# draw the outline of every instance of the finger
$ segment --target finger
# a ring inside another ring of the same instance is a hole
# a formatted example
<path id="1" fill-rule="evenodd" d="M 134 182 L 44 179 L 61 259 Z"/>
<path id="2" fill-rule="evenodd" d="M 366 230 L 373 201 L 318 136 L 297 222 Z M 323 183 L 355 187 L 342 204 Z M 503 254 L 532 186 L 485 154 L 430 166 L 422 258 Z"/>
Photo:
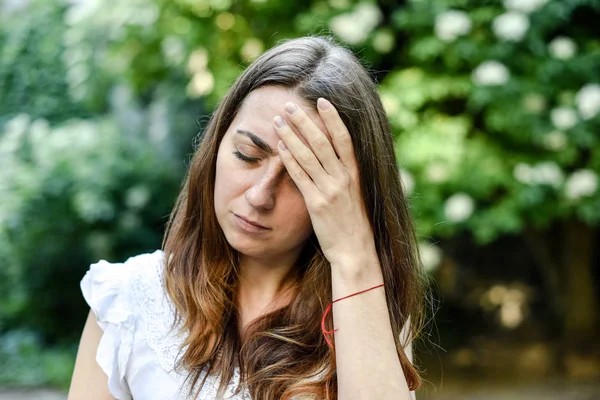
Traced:
<path id="1" fill-rule="evenodd" d="M 304 169 L 300 166 L 283 141 L 279 141 L 278 148 L 278 153 L 283 162 L 283 163 L 291 178 L 302 194 L 307 204 L 312 197 L 312 196 L 316 195 L 316 186 Z"/>
<path id="2" fill-rule="evenodd" d="M 342 164 L 348 168 L 355 168 L 356 164 L 356 160 L 351 136 L 346 126 L 342 120 L 334 106 L 327 100 L 323 98 L 319 98 L 317 102 L 317 107 L 319 114 L 332 138 L 333 144 L 336 152 Z"/>
<path id="3" fill-rule="evenodd" d="M 332 176 L 339 176 L 342 166 L 336 154 L 332 145 L 326 135 L 319 128 L 308 116 L 303 109 L 296 104 L 288 102 L 285 106 L 286 113 L 293 124 L 304 137 L 315 155 L 327 173 Z"/>
<path id="4" fill-rule="evenodd" d="M 328 183 L 327 181 L 328 175 L 311 149 L 304 144 L 290 126 L 279 116 L 274 117 L 274 125 L 277 133 L 289 150 L 289 151 L 301 168 L 307 173 L 318 188 L 326 188 Z"/>

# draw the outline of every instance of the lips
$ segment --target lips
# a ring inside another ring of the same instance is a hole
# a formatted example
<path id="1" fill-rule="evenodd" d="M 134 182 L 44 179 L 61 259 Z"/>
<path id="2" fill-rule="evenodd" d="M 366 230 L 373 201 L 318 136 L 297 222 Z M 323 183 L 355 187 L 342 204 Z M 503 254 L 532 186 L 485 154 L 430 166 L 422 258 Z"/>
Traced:
<path id="1" fill-rule="evenodd" d="M 237 217 L 251 225 L 252 225 L 259 228 L 266 229 L 270 229 L 254 221 L 239 215 L 235 214 L 233 214 Z"/>

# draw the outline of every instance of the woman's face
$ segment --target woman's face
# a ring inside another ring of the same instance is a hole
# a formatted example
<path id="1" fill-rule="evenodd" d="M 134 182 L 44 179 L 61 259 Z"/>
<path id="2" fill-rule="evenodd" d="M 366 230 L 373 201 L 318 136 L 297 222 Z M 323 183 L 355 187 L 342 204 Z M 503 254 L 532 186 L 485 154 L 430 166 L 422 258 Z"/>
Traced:
<path id="1" fill-rule="evenodd" d="M 295 260 L 312 231 L 312 227 L 302 194 L 295 186 L 278 155 L 278 146 L 279 138 L 273 126 L 273 118 L 278 115 L 286 119 L 284 107 L 287 102 L 293 102 L 303 107 L 314 122 L 324 131 L 324 125 L 313 107 L 308 107 L 302 99 L 285 88 L 272 86 L 266 86 L 253 91 L 248 95 L 224 136 L 219 148 L 217 156 L 214 205 L 217 218 L 226 238 L 232 247 L 245 256 L 260 259 L 282 259 Z"/>

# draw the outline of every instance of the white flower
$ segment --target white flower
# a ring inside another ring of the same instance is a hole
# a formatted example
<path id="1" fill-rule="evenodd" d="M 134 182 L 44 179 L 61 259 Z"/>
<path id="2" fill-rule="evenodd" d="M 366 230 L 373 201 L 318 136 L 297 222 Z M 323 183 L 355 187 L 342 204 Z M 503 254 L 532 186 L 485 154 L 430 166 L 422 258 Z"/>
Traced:
<path id="1" fill-rule="evenodd" d="M 31 117 L 27 114 L 20 114 L 7 121 L 4 127 L 4 132 L 0 132 L 0 156 L 2 161 L 10 160 L 22 145 L 31 122 Z M 3 170 L 0 176 L 1 178 L 7 171 Z"/>
<path id="2" fill-rule="evenodd" d="M 79 151 L 84 150 L 88 151 L 96 147 L 101 135 L 99 134 L 97 125 L 90 120 L 78 120 L 70 127 L 70 134 L 71 138 L 66 137 L 64 138 L 68 141 L 67 146 L 72 149 L 75 148 Z"/>
<path id="3" fill-rule="evenodd" d="M 412 176 L 409 172 L 404 169 L 400 169 L 400 177 L 405 197 L 406 196 L 410 195 L 414 189 L 415 184 L 414 180 Z"/>
<path id="4" fill-rule="evenodd" d="M 581 88 L 575 97 L 575 102 L 578 108 L 580 115 L 585 119 L 590 119 L 597 115 L 600 111 L 600 84 L 595 83 L 591 84 L 587 84 Z"/>
<path id="5" fill-rule="evenodd" d="M 533 178 L 532 167 L 527 164 L 523 163 L 519 163 L 514 166 L 513 172 L 513 177 L 519 182 L 525 184 L 529 184 L 533 183 Z"/>
<path id="6" fill-rule="evenodd" d="M 548 185 L 555 187 L 560 187 L 564 180 L 564 176 L 563 172 L 555 162 L 540 162 L 536 166 L 531 166 L 525 163 L 518 163 L 513 170 L 513 176 L 517 181 L 527 185 L 541 184 Z"/>
<path id="7" fill-rule="evenodd" d="M 362 24 L 360 26 L 367 29 L 369 33 L 380 23 L 383 17 L 382 17 L 380 9 L 375 4 L 362 2 L 355 8 L 355 13 L 360 20 L 362 20 Z"/>
<path id="8" fill-rule="evenodd" d="M 332 18 L 330 21 L 330 27 L 332 31 L 344 41 L 350 44 L 358 44 L 362 42 L 366 39 L 367 35 L 364 31 L 356 28 L 353 15 L 351 14 L 342 14 Z"/>
<path id="9" fill-rule="evenodd" d="M 420 259 L 424 269 L 427 272 L 431 272 L 435 270 L 440 263 L 442 259 L 442 252 L 440 248 L 432 244 L 426 243 L 419 243 L 418 247 L 420 255 Z"/>
<path id="10" fill-rule="evenodd" d="M 245 42 L 240 52 L 243 59 L 245 60 L 252 61 L 259 57 L 264 51 L 264 46 L 261 40 L 256 38 L 248 38 Z"/>
<path id="11" fill-rule="evenodd" d="M 69 68 L 77 64 L 84 63 L 88 61 L 93 55 L 93 51 L 90 45 L 84 44 L 76 44 L 68 47 L 62 52 L 61 57 L 64 64 Z"/>
<path id="12" fill-rule="evenodd" d="M 564 107 L 558 107 L 551 110 L 550 114 L 550 118 L 552 123 L 557 129 L 562 130 L 567 130 L 573 128 L 577 124 L 578 120 L 577 114 L 572 108 Z"/>
<path id="13" fill-rule="evenodd" d="M 211 72 L 207 70 L 203 70 L 195 74 L 192 79 L 189 83 L 187 87 L 187 93 L 193 98 L 200 97 L 211 93 L 214 87 L 214 78 Z"/>
<path id="14" fill-rule="evenodd" d="M 535 93 L 528 93 L 523 99 L 523 105 L 526 110 L 532 113 L 538 114 L 545 110 L 546 106 L 546 99 L 543 95 Z"/>
<path id="15" fill-rule="evenodd" d="M 373 46 L 376 51 L 382 54 L 389 53 L 393 49 L 395 44 L 395 40 L 394 36 L 392 32 L 387 30 L 382 30 L 377 33 L 373 39 Z"/>
<path id="16" fill-rule="evenodd" d="M 168 101 L 164 98 L 157 98 L 149 104 L 146 117 L 148 124 L 147 133 L 150 140 L 166 154 L 170 153 L 170 145 L 166 143 L 170 132 L 170 110 L 168 105 Z"/>
<path id="17" fill-rule="evenodd" d="M 396 115 L 398 112 L 400 107 L 400 103 L 397 97 L 394 95 L 386 93 L 381 94 L 381 100 L 385 110 L 388 115 Z"/>
<path id="18" fill-rule="evenodd" d="M 81 190 L 74 195 L 73 202 L 74 209 L 85 222 L 94 222 L 103 220 L 106 221 L 112 219 L 115 213 L 114 206 L 108 201 L 97 193 L 90 190 Z"/>
<path id="19" fill-rule="evenodd" d="M 560 150 L 564 148 L 567 143 L 566 135 L 562 132 L 558 131 L 553 131 L 546 134 L 543 139 L 545 147 L 551 150 Z"/>
<path id="20" fill-rule="evenodd" d="M 446 218 L 452 222 L 458 223 L 467 220 L 472 214 L 474 210 L 475 206 L 474 201 L 471 196 L 465 193 L 456 193 L 447 199 L 444 207 L 444 211 Z"/>
<path id="21" fill-rule="evenodd" d="M 560 168 L 555 162 L 548 161 L 537 164 L 534 168 L 534 178 L 537 183 L 542 184 L 546 184 L 554 187 L 558 187 L 562 184 L 564 180 L 564 176 L 563 172 Z"/>
<path id="22" fill-rule="evenodd" d="M 433 163 L 427 166 L 426 173 L 427 177 L 430 182 L 434 183 L 438 183 L 446 181 L 449 175 L 449 169 L 441 163 Z"/>
<path id="23" fill-rule="evenodd" d="M 479 65 L 472 73 L 472 80 L 475 84 L 483 86 L 500 85 L 505 84 L 508 80 L 510 76 L 509 70 L 501 63 L 497 61 L 489 60 L 491 61 L 486 61 Z"/>
<path id="24" fill-rule="evenodd" d="M 80 85 L 86 82 L 90 76 L 90 69 L 88 65 L 80 63 L 70 67 L 67 71 L 67 76 L 70 87 L 75 87 Z"/>
<path id="25" fill-rule="evenodd" d="M 533 12 L 541 7 L 546 4 L 550 0 L 504 0 L 504 5 L 506 9 L 528 13 Z"/>
<path id="26" fill-rule="evenodd" d="M 43 119 L 39 119 L 32 122 L 30 126 L 29 132 L 31 141 L 40 145 L 43 146 L 43 143 L 47 140 L 48 136 L 51 132 L 50 126 L 47 120 Z"/>
<path id="27" fill-rule="evenodd" d="M 496 36 L 500 39 L 510 41 L 520 41 L 528 31 L 530 24 L 528 16 L 520 12 L 510 11 L 495 18 L 492 25 L 492 28 Z"/>
<path id="28" fill-rule="evenodd" d="M 570 59 L 574 56 L 577 50 L 577 46 L 575 42 L 571 39 L 567 37 L 559 36 L 554 39 L 550 42 L 548 46 L 548 50 L 551 56 L 557 59 L 564 60 Z"/>
<path id="29" fill-rule="evenodd" d="M 176 66 L 180 65 L 184 61 L 185 57 L 185 46 L 182 39 L 176 36 L 166 36 L 161 43 L 161 50 L 164 57 L 168 64 Z"/>
<path id="30" fill-rule="evenodd" d="M 467 13 L 456 10 L 450 10 L 438 15 L 435 20 L 435 25 L 434 29 L 437 36 L 440 40 L 448 42 L 454 41 L 459 36 L 467 35 L 471 30 L 472 24 Z"/>
<path id="31" fill-rule="evenodd" d="M 193 74 L 206 69 L 208 62 L 209 57 L 206 49 L 202 48 L 198 48 L 192 52 L 189 58 L 187 66 L 189 72 Z"/>
<path id="32" fill-rule="evenodd" d="M 125 196 L 125 204 L 130 208 L 137 209 L 141 209 L 147 204 L 150 199 L 151 195 L 150 190 L 146 186 L 142 185 L 138 185 L 133 187 L 126 191 Z"/>
<path id="33" fill-rule="evenodd" d="M 7 135 L 20 136 L 24 134 L 29 127 L 31 120 L 30 115 L 22 113 L 17 115 L 8 121 L 5 126 L 5 131 Z"/>
<path id="34" fill-rule="evenodd" d="M 88 95 L 88 90 L 86 86 L 84 85 L 80 85 L 73 87 L 69 87 L 69 93 L 70 95 L 74 100 L 81 101 Z"/>
<path id="35" fill-rule="evenodd" d="M 369 3 L 362 3 L 357 6 L 353 12 L 338 15 L 332 18 L 329 23 L 331 30 L 344 41 L 353 45 L 361 44 L 368 36 L 371 32 L 380 22 L 382 18 L 381 12 L 376 5 Z"/>
<path id="36" fill-rule="evenodd" d="M 0 10 L 2 15 L 6 17 L 10 16 L 11 14 L 15 14 L 27 8 L 30 4 L 30 0 L 5 0 L 0 3 Z"/>
<path id="37" fill-rule="evenodd" d="M 107 12 L 107 10 L 101 8 L 106 6 L 106 2 L 101 0 L 72 0 L 64 3 L 68 3 L 68 9 L 64 16 L 65 23 L 69 26 L 76 25 L 82 23 L 87 23 L 91 18 L 95 18 L 96 21 L 104 15 L 119 16 L 116 18 L 112 17 L 118 23 L 122 23 L 125 12 L 130 10 L 120 10 L 114 13 Z"/>
<path id="38" fill-rule="evenodd" d="M 596 192 L 598 185 L 598 177 L 594 172 L 588 169 L 584 169 L 575 172 L 569 176 L 565 184 L 565 196 L 572 200 L 576 200 L 582 197 L 591 196 Z"/>
<path id="39" fill-rule="evenodd" d="M 159 10 L 157 6 L 149 2 L 149 4 L 142 7 L 132 7 L 133 11 L 131 16 L 128 22 L 133 25 L 146 26 L 150 26 L 154 24 L 157 20 L 159 16 Z"/>
<path id="40" fill-rule="evenodd" d="M 66 29 L 65 33 L 63 35 L 63 43 L 66 48 L 80 44 L 85 40 L 84 36 L 85 32 L 81 29 L 75 27 L 71 27 Z"/>

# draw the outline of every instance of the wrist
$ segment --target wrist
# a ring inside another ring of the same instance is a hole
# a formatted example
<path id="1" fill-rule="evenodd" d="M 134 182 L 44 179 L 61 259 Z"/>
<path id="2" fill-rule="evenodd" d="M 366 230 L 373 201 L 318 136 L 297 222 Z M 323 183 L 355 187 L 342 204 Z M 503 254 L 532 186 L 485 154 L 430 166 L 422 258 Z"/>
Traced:
<path id="1" fill-rule="evenodd" d="M 370 251 L 357 254 L 348 254 L 344 257 L 340 257 L 331 263 L 332 281 L 334 292 L 338 292 L 338 294 L 342 295 L 348 292 L 352 292 L 383 283 L 383 276 L 378 257 L 375 251 Z"/>

